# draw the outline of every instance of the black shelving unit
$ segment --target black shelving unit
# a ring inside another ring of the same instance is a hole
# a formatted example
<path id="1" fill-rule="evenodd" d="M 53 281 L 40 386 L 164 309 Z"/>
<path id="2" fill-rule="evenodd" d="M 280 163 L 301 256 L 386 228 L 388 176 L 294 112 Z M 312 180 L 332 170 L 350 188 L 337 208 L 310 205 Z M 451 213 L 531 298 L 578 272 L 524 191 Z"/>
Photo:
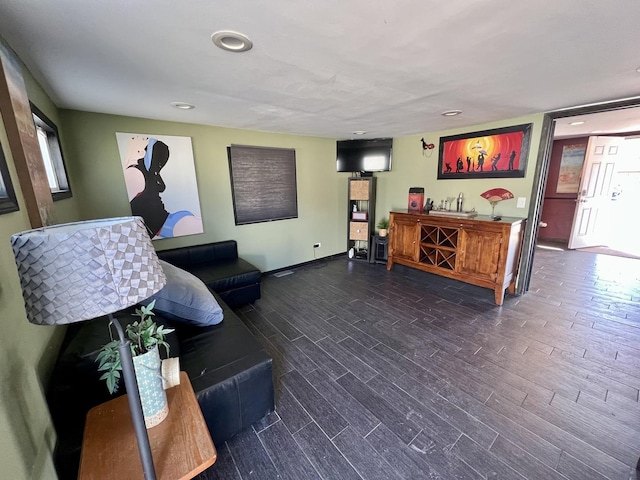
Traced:
<path id="1" fill-rule="evenodd" d="M 350 258 L 369 261 L 369 256 L 371 236 L 374 232 L 375 220 L 375 211 L 376 177 L 349 177 L 348 182 L 348 224 L 347 228 L 348 236 L 347 251 Z"/>

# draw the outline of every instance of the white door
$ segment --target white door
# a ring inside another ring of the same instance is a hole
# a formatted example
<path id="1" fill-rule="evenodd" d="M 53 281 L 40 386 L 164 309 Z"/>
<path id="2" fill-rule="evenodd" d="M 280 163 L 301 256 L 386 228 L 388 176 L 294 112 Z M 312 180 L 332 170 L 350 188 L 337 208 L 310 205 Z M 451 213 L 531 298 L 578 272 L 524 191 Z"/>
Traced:
<path id="1" fill-rule="evenodd" d="M 611 203 L 611 184 L 614 177 L 616 161 L 623 157 L 624 138 L 616 137 L 590 137 L 584 162 L 572 228 L 568 246 L 571 249 L 581 248 L 602 245 L 606 245 L 609 235 L 609 223 Z"/>

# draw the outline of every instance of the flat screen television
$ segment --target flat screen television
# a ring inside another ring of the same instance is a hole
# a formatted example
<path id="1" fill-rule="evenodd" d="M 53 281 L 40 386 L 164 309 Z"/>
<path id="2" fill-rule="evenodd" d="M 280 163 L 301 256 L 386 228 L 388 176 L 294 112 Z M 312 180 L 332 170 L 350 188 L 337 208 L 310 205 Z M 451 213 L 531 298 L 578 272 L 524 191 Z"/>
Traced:
<path id="1" fill-rule="evenodd" d="M 337 141 L 337 172 L 383 172 L 391 170 L 392 152 L 392 138 L 380 138 L 378 139 L 347 140 Z"/>

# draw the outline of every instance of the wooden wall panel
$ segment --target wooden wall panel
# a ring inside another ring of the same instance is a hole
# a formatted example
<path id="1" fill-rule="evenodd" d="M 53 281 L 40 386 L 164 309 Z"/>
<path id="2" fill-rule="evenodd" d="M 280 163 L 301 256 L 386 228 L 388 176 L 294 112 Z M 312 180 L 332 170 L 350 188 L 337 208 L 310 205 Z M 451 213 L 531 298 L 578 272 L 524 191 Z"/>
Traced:
<path id="1" fill-rule="evenodd" d="M 17 56 L 0 40 L 0 107 L 13 159 L 17 172 L 31 227 L 36 228 L 55 223 L 53 219 L 53 201 L 37 138 L 31 110 L 22 73 L 21 65 Z"/>
<path id="2" fill-rule="evenodd" d="M 542 211 L 541 221 L 548 225 L 545 227 L 541 227 L 539 231 L 539 238 L 542 239 L 568 242 L 570 235 L 575 209 L 575 199 L 563 199 L 545 198 Z"/>

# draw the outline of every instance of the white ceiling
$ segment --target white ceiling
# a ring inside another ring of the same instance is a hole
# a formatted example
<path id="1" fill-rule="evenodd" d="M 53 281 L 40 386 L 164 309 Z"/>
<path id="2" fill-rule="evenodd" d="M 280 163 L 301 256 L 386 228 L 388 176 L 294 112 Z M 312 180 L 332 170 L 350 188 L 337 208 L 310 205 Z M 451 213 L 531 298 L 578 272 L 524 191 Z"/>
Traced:
<path id="1" fill-rule="evenodd" d="M 131 116 L 277 132 L 348 139 L 356 129 L 367 131 L 367 137 L 398 136 L 467 126 L 562 108 L 640 95 L 640 54 L 640 1 L 548 0 L 526 1 L 500 0 L 314 0 L 227 1 L 195 0 L 1 0 L 0 5 L 0 34 L 11 45 L 59 107 Z M 220 29 L 238 30 L 252 38 L 255 47 L 247 53 L 228 53 L 213 46 L 209 36 Z M 196 109 L 184 112 L 169 106 L 174 101 L 193 103 Z M 464 111 L 459 117 L 442 117 L 440 113 L 453 108 Z"/>
<path id="2" fill-rule="evenodd" d="M 554 138 L 565 138 L 581 136 L 590 136 L 608 133 L 640 132 L 640 107 L 634 107 L 611 111 L 601 112 L 592 114 L 577 116 L 565 117 L 557 120 L 554 133 Z M 585 122 L 578 125 L 570 125 L 576 122 Z"/>

